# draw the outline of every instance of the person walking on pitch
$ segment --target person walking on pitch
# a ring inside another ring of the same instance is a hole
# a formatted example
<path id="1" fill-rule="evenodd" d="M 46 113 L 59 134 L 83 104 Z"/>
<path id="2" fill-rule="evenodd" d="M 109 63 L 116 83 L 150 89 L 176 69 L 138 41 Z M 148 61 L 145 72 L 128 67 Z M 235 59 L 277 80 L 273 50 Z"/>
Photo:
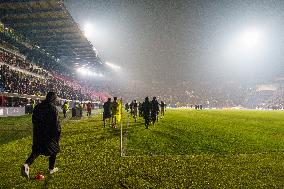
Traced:
<path id="1" fill-rule="evenodd" d="M 32 117 L 33 129 L 33 140 L 32 151 L 29 157 L 25 162 L 21 168 L 21 172 L 22 176 L 29 178 L 29 168 L 36 158 L 40 155 L 49 156 L 49 173 L 52 174 L 58 171 L 58 167 L 55 167 L 55 162 L 57 154 L 60 150 L 59 143 L 61 132 L 61 128 L 57 108 L 56 109 L 57 97 L 54 92 L 49 92 L 47 95 L 45 100 L 41 103 L 35 106 Z"/>

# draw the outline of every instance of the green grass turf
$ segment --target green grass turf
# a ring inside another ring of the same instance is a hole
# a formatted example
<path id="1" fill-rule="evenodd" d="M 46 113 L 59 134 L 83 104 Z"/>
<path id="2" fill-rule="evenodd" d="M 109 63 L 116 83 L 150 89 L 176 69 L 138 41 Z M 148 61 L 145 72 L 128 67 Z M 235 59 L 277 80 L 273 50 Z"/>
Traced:
<path id="1" fill-rule="evenodd" d="M 52 176 L 47 174 L 48 161 L 47 157 L 39 157 L 31 167 L 30 175 L 34 176 L 41 171 L 47 178 L 43 181 L 28 180 L 20 176 L 20 167 L 30 153 L 31 147 L 31 130 L 30 115 L 16 118 L 0 118 L 1 137 L 7 134 L 7 130 L 11 130 L 12 133 L 25 128 L 28 132 L 13 138 L 7 137 L 0 142 L 0 161 L 1 165 L 0 178 L 0 188 L 284 188 L 284 155 L 283 151 L 284 125 L 284 112 L 248 111 L 206 111 L 168 110 L 166 116 L 155 126 L 145 131 L 141 118 L 136 124 L 131 120 L 125 140 L 125 157 L 120 157 L 120 129 L 102 128 L 101 116 L 97 115 L 91 118 L 64 121 L 62 127 L 61 152 L 58 157 L 56 164 L 60 168 L 60 172 Z M 125 127 L 127 121 L 125 118 L 123 122 Z"/>
<path id="2" fill-rule="evenodd" d="M 154 126 L 150 126 L 150 130 L 146 130 L 141 120 L 137 123 L 130 122 L 128 131 L 126 150 L 126 155 L 227 155 L 246 154 L 269 153 L 284 153 L 284 112 L 262 111 L 225 111 L 208 110 L 204 111 L 188 110 L 171 110 L 164 119 L 159 119 L 159 122 Z"/>

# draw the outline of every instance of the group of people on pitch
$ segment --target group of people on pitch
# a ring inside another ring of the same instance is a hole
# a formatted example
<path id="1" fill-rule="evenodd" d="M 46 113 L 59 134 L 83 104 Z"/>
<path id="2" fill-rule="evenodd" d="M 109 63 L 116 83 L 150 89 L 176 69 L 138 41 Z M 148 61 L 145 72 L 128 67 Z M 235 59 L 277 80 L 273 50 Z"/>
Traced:
<path id="1" fill-rule="evenodd" d="M 108 122 L 108 124 L 112 127 L 116 128 L 117 124 L 119 123 L 121 119 L 122 107 L 122 100 L 121 98 L 118 102 L 117 97 L 115 97 L 114 97 L 112 102 L 110 97 L 108 100 L 104 103 L 103 108 L 103 118 L 104 128 L 106 125 L 107 120 Z"/>
<path id="2" fill-rule="evenodd" d="M 132 115 L 136 122 L 138 115 L 138 111 L 139 113 L 139 117 L 143 117 L 145 121 L 145 125 L 146 129 L 148 129 L 151 122 L 154 126 L 157 121 L 158 121 L 160 111 L 161 113 L 161 118 L 164 116 L 166 105 L 162 100 L 161 103 L 158 102 L 156 97 L 153 97 L 153 98 L 150 102 L 149 97 L 146 97 L 144 102 L 142 103 L 137 103 L 136 99 L 135 101 L 134 99 L 130 104 L 126 103 L 125 106 L 125 110 L 128 112 L 130 109 L 130 114 Z"/>
<path id="3" fill-rule="evenodd" d="M 35 160 L 39 155 L 49 156 L 49 173 L 53 174 L 59 170 L 55 165 L 55 161 L 58 153 L 60 150 L 59 142 L 61 134 L 61 127 L 59 119 L 57 105 L 59 102 L 57 96 L 55 92 L 48 92 L 45 100 L 35 106 L 33 110 L 32 120 L 33 126 L 33 138 L 32 151 L 30 155 L 21 168 L 21 172 L 22 176 L 29 178 L 29 172 L 30 166 Z M 151 102 L 150 102 L 148 97 L 146 97 L 144 102 L 138 106 L 139 105 L 132 105 L 132 112 L 137 113 L 138 108 L 141 108 L 141 112 L 145 120 L 145 125 L 148 130 L 151 121 L 154 125 L 158 119 L 158 115 L 161 107 L 161 114 L 163 117 L 166 105 L 163 101 L 159 104 L 155 96 Z M 112 102 L 110 97 L 103 105 L 104 111 L 103 115 L 104 127 L 108 118 L 110 126 L 115 127 L 119 123 L 121 119 L 122 109 L 122 98 L 118 102 L 117 97 L 114 97 L 113 102 Z"/>

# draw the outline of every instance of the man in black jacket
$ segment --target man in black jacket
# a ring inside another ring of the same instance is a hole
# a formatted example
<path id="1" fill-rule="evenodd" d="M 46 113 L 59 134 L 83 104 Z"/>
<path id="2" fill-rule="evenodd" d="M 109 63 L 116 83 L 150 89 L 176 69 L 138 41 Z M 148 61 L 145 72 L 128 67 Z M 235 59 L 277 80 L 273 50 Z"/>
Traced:
<path id="1" fill-rule="evenodd" d="M 59 144 L 61 129 L 58 113 L 56 106 L 57 98 L 55 92 L 49 92 L 47 95 L 45 100 L 34 108 L 32 117 L 33 127 L 33 140 L 32 151 L 29 157 L 26 161 L 21 170 L 22 176 L 29 178 L 29 167 L 39 155 L 49 156 L 49 169 L 50 175 L 58 171 L 58 167 L 54 167 L 57 153 L 58 153 L 60 149 Z"/>
<path id="2" fill-rule="evenodd" d="M 154 98 L 153 96 L 153 100 L 151 102 L 151 117 L 153 125 L 154 125 L 156 121 L 158 121 L 159 108 L 159 104 L 155 96 Z"/>
<path id="3" fill-rule="evenodd" d="M 108 120 L 109 118 L 109 125 L 110 123 L 111 118 L 112 116 L 111 107 L 112 101 L 111 103 L 111 98 L 108 98 L 107 102 L 104 103 L 103 108 L 104 109 L 103 116 L 104 128 L 105 126 L 107 118 Z"/>
<path id="4" fill-rule="evenodd" d="M 146 97 L 144 102 L 143 102 L 141 106 L 142 106 L 143 115 L 145 120 L 145 125 L 146 129 L 148 129 L 150 124 L 151 110 L 151 104 L 148 97 Z"/>

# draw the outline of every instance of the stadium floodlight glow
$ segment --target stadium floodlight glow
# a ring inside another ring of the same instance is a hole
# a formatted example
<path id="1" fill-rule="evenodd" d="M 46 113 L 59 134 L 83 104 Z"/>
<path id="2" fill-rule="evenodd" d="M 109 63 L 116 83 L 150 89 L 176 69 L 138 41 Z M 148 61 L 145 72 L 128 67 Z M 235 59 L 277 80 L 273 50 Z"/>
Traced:
<path id="1" fill-rule="evenodd" d="M 79 74 L 83 76 L 94 77 L 103 77 L 105 76 L 101 73 L 98 73 L 93 70 L 84 68 L 85 67 L 79 67 L 81 68 L 77 68 L 76 70 Z"/>
<path id="2" fill-rule="evenodd" d="M 93 75 L 91 71 L 87 70 L 86 73 L 88 76 L 92 76 Z"/>
<path id="3" fill-rule="evenodd" d="M 86 23 L 84 26 L 84 33 L 85 37 L 89 38 L 90 37 L 91 37 L 94 31 L 94 26 L 90 23 Z"/>
<path id="4" fill-rule="evenodd" d="M 260 57 L 264 54 L 267 47 L 268 38 L 267 37 L 267 30 L 264 28 L 256 26 L 248 26 L 239 30 L 231 36 L 229 42 L 225 48 L 224 53 L 224 57 L 231 61 L 232 62 L 241 62 L 248 61 L 252 62 L 252 59 L 256 59 Z"/>
<path id="5" fill-rule="evenodd" d="M 248 29 L 244 31 L 243 32 L 240 37 L 240 45 L 241 45 L 247 48 L 255 48 L 260 44 L 261 40 L 261 35 L 262 37 L 261 31 L 255 28 L 251 28 L 249 29 Z"/>
<path id="6" fill-rule="evenodd" d="M 78 68 L 77 71 L 81 74 L 83 75 L 88 74 L 87 70 L 83 68 Z"/>
<path id="7" fill-rule="evenodd" d="M 104 63 L 113 69 L 117 70 L 121 68 L 121 67 L 113 64 L 109 62 Z"/>

